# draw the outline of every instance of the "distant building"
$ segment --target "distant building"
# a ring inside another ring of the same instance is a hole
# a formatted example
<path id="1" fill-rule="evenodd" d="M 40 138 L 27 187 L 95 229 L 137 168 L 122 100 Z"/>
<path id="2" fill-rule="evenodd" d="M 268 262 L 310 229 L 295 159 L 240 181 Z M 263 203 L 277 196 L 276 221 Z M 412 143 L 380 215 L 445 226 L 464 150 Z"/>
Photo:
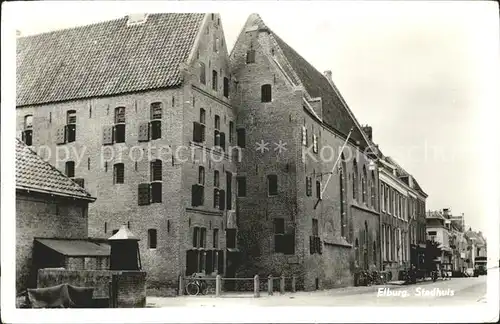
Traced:
<path id="1" fill-rule="evenodd" d="M 444 269 L 453 270 L 453 266 L 453 251 L 450 246 L 451 224 L 451 213 L 449 209 L 444 209 L 441 211 L 428 211 L 426 216 L 427 224 L 427 238 L 431 241 L 435 241 L 439 243 L 438 247 L 441 252 L 438 262 L 446 268 Z"/>
<path id="2" fill-rule="evenodd" d="M 91 258 L 100 254 L 105 259 L 109 252 L 104 248 L 87 240 L 88 236 L 87 222 L 88 218 L 88 204 L 95 200 L 89 193 L 59 171 L 44 161 L 22 142 L 17 139 L 16 144 L 16 290 L 21 291 L 28 287 L 36 287 L 36 270 L 41 267 L 85 268 L 83 264 L 79 265 L 74 263 L 83 262 L 96 262 L 97 258 Z M 41 249 L 42 256 L 36 250 Z"/>
<path id="3" fill-rule="evenodd" d="M 392 273 L 393 278 L 397 278 L 399 271 L 414 265 L 416 269 L 422 269 L 424 264 L 425 244 L 425 202 L 427 195 L 421 188 L 416 180 L 390 157 L 383 157 L 379 159 L 380 194 L 381 208 L 380 213 L 381 229 L 383 269 Z"/>
<path id="4" fill-rule="evenodd" d="M 469 268 L 474 268 L 476 264 L 478 258 L 484 262 L 485 258 L 487 258 L 487 247 L 486 240 L 483 235 L 481 231 L 476 232 L 469 228 L 469 230 L 465 232 L 465 236 L 467 240 L 467 264 Z"/>

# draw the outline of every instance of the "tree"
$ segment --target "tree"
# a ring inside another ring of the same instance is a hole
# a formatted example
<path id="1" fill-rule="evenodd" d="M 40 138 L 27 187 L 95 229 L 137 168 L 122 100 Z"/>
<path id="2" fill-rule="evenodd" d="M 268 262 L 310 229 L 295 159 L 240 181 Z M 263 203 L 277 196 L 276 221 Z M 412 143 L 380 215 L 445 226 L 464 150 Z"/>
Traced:
<path id="1" fill-rule="evenodd" d="M 434 269 L 435 265 L 435 259 L 441 256 L 441 250 L 439 247 L 439 242 L 430 240 L 426 240 L 425 259 L 425 266 L 428 271 L 430 271 Z"/>

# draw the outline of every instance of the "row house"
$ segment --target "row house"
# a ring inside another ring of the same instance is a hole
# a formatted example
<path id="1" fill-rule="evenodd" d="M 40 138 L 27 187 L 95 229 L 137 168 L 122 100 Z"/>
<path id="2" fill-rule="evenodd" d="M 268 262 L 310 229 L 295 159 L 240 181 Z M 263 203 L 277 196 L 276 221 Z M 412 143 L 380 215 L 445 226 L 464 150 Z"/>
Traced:
<path id="1" fill-rule="evenodd" d="M 238 109 L 236 127 L 239 134 L 244 134 L 247 145 L 243 150 L 241 161 L 237 163 L 238 179 L 237 217 L 239 234 L 238 239 L 242 252 L 240 275 L 247 276 L 255 274 L 297 276 L 297 286 L 307 290 L 352 285 L 354 271 L 362 269 L 378 269 L 380 265 L 379 205 L 378 200 L 379 177 L 374 161 L 376 153 L 369 140 L 332 81 L 331 72 L 320 73 L 266 25 L 258 15 L 254 14 L 247 19 L 230 56 L 234 81 L 238 90 L 231 103 Z M 343 151 L 339 150 L 347 140 L 347 144 Z M 338 156 L 341 160 L 333 169 Z"/>
<path id="2" fill-rule="evenodd" d="M 234 92 L 227 48 L 219 15 L 208 13 L 174 13 L 168 14 L 132 15 L 111 21 L 19 38 L 17 42 L 17 125 L 18 137 L 98 199 L 88 210 L 88 233 L 94 238 L 109 238 L 125 223 L 138 237 L 142 263 L 150 281 L 177 285 L 178 276 L 201 272 L 208 274 L 225 273 L 230 248 L 236 248 L 235 208 L 236 166 L 232 158 L 231 147 L 236 147 L 235 110 L 231 101 Z"/>
<path id="3" fill-rule="evenodd" d="M 450 246 L 451 226 L 451 213 L 449 209 L 442 209 L 444 210 L 432 211 L 428 211 L 426 216 L 427 224 L 427 234 L 428 240 L 437 242 L 439 243 L 438 247 L 440 251 L 440 256 L 437 261 L 439 262 L 444 269 L 453 271 L 452 267 L 453 263 L 453 252 Z"/>
<path id="4" fill-rule="evenodd" d="M 467 240 L 465 234 L 465 218 L 463 214 L 458 216 L 451 216 L 450 236 L 450 246 L 453 251 L 453 269 L 456 271 L 465 271 L 467 267 Z"/>
<path id="5" fill-rule="evenodd" d="M 466 263 L 468 268 L 475 268 L 477 262 L 482 263 L 486 262 L 487 256 L 487 247 L 486 240 L 483 235 L 481 231 L 476 232 L 469 228 L 464 235 L 467 241 L 467 248 Z"/>
<path id="6" fill-rule="evenodd" d="M 400 271 L 413 265 L 417 270 L 424 267 L 425 237 L 425 223 L 421 221 L 425 216 L 425 200 L 427 196 L 420 187 L 415 179 L 396 163 L 393 158 L 382 156 L 379 160 L 380 194 L 380 214 L 383 270 L 391 272 L 393 278 L 397 278 Z"/>

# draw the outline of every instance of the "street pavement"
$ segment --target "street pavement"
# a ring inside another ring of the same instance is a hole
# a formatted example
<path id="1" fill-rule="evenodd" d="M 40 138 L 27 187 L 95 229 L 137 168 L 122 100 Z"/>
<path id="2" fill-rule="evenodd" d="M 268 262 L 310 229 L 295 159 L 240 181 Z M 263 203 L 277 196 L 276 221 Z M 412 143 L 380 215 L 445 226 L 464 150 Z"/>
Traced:
<path id="1" fill-rule="evenodd" d="M 215 297 L 214 295 L 202 296 L 162 297 L 147 297 L 147 307 L 172 307 L 191 306 L 198 307 L 202 306 L 213 307 L 221 306 L 225 307 L 233 305 L 242 306 L 362 306 L 368 307 L 373 306 L 435 307 L 452 306 L 471 306 L 486 302 L 486 276 L 466 278 L 451 278 L 451 280 L 426 281 L 411 285 L 390 285 L 363 287 L 353 287 L 307 292 L 286 293 L 282 295 L 275 291 L 273 296 L 268 296 L 266 292 L 261 292 L 261 298 L 253 298 L 252 294 L 223 293 L 221 297 Z"/>

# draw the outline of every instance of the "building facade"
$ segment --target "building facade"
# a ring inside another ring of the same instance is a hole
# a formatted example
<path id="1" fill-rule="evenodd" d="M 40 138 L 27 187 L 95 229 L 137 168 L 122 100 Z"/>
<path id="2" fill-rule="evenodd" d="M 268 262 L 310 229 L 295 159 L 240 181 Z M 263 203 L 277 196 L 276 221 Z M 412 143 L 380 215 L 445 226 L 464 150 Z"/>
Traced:
<path id="1" fill-rule="evenodd" d="M 450 246 L 450 241 L 451 215 L 449 209 L 444 209 L 441 211 L 428 211 L 426 216 L 427 222 L 427 236 L 430 241 L 434 241 L 439 243 L 438 247 L 441 253 L 437 261 L 441 264 L 441 266 L 445 269 L 453 271 L 453 252 Z"/>
<path id="2" fill-rule="evenodd" d="M 425 217 L 425 200 L 427 196 L 420 187 L 414 178 L 402 168 L 391 157 L 380 157 L 379 162 L 380 186 L 380 211 L 383 270 L 391 272 L 393 278 L 399 278 L 399 271 L 406 269 L 413 265 L 417 269 L 422 269 L 424 264 L 425 238 L 425 222 L 422 227 L 421 219 Z"/>
<path id="3" fill-rule="evenodd" d="M 36 264 L 34 246 L 38 237 L 83 240 L 87 239 L 87 229 L 88 205 L 95 200 L 89 193 L 44 161 L 25 145 L 17 139 L 16 144 L 16 289 L 19 293 L 28 287 L 32 288 L 36 287 Z"/>
<path id="4" fill-rule="evenodd" d="M 143 267 L 148 273 L 149 282 L 161 282 L 176 287 L 178 276 L 196 272 L 223 273 L 226 267 L 226 247 L 234 245 L 235 229 L 234 215 L 235 203 L 236 168 L 230 148 L 235 142 L 235 113 L 230 101 L 233 92 L 227 49 L 219 14 L 153 14 L 130 16 L 116 20 L 26 37 L 18 38 L 17 129 L 21 138 L 39 152 L 50 163 L 86 188 L 98 200 L 88 210 L 89 235 L 96 238 L 110 238 L 124 223 L 138 236 Z M 230 240 L 226 244 L 226 232 Z"/>
<path id="5" fill-rule="evenodd" d="M 379 251 L 378 170 L 370 170 L 369 141 L 331 80 L 331 73 L 321 74 L 266 26 L 259 16 L 254 14 L 249 17 L 240 34 L 231 55 L 231 67 L 238 90 L 232 101 L 234 107 L 238 107 L 237 124 L 238 141 L 247 144 L 243 150 L 241 163 L 238 163 L 238 187 L 237 212 L 240 248 L 242 252 L 241 275 L 272 274 L 297 275 L 297 286 L 308 290 L 353 284 L 353 272 L 359 269 L 377 269 L 380 264 Z M 353 131 L 337 165 L 333 168 L 351 127 Z"/>

